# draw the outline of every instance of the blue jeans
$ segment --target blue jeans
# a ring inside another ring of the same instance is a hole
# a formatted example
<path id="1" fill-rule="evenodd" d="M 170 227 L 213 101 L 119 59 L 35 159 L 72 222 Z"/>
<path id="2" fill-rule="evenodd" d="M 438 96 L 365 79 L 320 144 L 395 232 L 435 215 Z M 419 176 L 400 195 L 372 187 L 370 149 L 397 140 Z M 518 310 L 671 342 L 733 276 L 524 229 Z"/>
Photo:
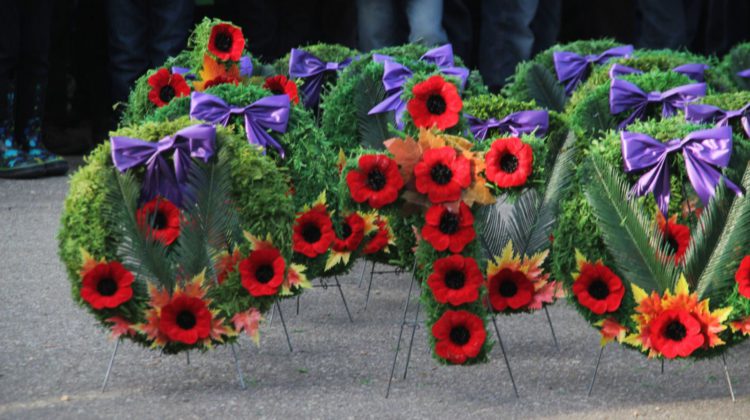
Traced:
<path id="1" fill-rule="evenodd" d="M 134 82 L 148 69 L 161 66 L 168 57 L 175 55 L 184 48 L 193 20 L 194 0 L 161 0 L 157 1 L 141 0 L 108 0 L 107 10 L 109 22 L 109 50 L 110 54 L 112 98 L 114 102 L 125 101 Z"/>
<path id="2" fill-rule="evenodd" d="M 443 0 L 406 0 L 402 1 L 392 0 L 357 0 L 359 46 L 362 51 L 368 51 L 388 46 L 399 45 L 405 41 L 403 34 L 399 32 L 402 20 L 401 13 L 403 9 L 409 28 L 408 37 L 408 42 L 421 43 L 428 46 L 440 45 L 447 42 L 447 35 L 442 25 L 443 7 Z"/>

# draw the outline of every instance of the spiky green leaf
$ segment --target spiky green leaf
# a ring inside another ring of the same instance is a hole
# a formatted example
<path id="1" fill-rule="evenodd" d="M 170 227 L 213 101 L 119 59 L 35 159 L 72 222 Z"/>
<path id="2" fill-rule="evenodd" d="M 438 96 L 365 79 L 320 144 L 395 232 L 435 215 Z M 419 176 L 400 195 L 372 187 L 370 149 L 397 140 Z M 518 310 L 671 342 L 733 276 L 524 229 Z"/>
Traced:
<path id="1" fill-rule="evenodd" d="M 373 79 L 364 77 L 359 84 L 360 93 L 355 96 L 355 106 L 357 110 L 357 122 L 358 130 L 362 146 L 366 148 L 377 150 L 384 150 L 383 142 L 389 138 L 389 131 L 388 122 L 392 118 L 393 112 L 368 115 L 369 111 L 376 105 L 385 98 L 385 91 L 383 86 L 379 79 Z"/>
<path id="2" fill-rule="evenodd" d="M 568 100 L 563 87 L 549 70 L 541 65 L 536 63 L 531 66 L 526 74 L 526 83 L 530 96 L 542 107 L 560 112 L 563 111 Z"/>

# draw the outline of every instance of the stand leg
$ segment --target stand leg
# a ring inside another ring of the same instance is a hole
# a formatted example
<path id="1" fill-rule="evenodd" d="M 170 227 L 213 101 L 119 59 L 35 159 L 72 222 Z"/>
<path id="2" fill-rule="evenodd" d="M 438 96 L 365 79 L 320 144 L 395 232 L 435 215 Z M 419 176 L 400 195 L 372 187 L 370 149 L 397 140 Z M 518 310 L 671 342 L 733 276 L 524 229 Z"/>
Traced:
<path id="1" fill-rule="evenodd" d="M 388 398 L 394 374 L 398 356 L 400 349 L 401 340 L 406 320 L 411 295 L 415 281 L 416 260 L 412 271 L 412 275 L 408 292 L 407 296 L 405 301 L 404 308 L 399 334 L 397 342 L 397 346 L 395 351 L 393 360 L 392 367 L 389 378 L 385 398 Z"/>
<path id="2" fill-rule="evenodd" d="M 269 321 L 268 323 L 269 327 L 272 326 L 273 321 L 276 308 L 276 305 L 273 305 L 272 307 L 272 311 L 269 317 Z"/>
<path id="3" fill-rule="evenodd" d="M 722 360 L 725 376 L 730 394 L 733 403 L 736 402 L 735 396 L 730 376 L 728 371 L 725 354 L 722 353 Z"/>
<path id="4" fill-rule="evenodd" d="M 498 341 L 503 357 L 512 385 L 516 398 L 520 398 L 515 381 L 513 376 L 512 371 L 507 355 L 506 351 L 504 347 L 496 320 L 496 315 L 490 309 L 491 317 Z"/>
<path id="5" fill-rule="evenodd" d="M 364 307 L 364 311 L 368 310 L 367 309 L 368 304 L 373 280 L 374 270 L 376 264 L 374 261 L 372 264 L 369 281 L 367 289 L 365 303 Z"/>
<path id="6" fill-rule="evenodd" d="M 114 348 L 106 371 L 104 380 L 102 385 L 101 392 L 103 393 L 106 389 L 110 375 L 113 365 L 114 360 L 118 350 L 121 339 L 120 341 L 119 337 L 116 341 L 115 347 Z"/>
<path id="7" fill-rule="evenodd" d="M 662 376 L 664 374 L 665 362 L 663 358 L 661 360 L 661 372 Z"/>
<path id="8" fill-rule="evenodd" d="M 350 312 L 340 283 L 336 275 L 334 277 L 336 283 L 336 287 L 337 287 L 339 291 L 346 311 L 349 319 L 352 324 L 354 322 Z"/>
<path id="9" fill-rule="evenodd" d="M 242 372 L 240 368 L 238 359 L 234 344 L 231 344 L 230 346 L 234 360 L 240 386 L 243 390 L 247 388 L 245 384 L 244 379 Z"/>
<path id="10" fill-rule="evenodd" d="M 281 321 L 285 335 L 288 347 L 290 352 L 294 352 L 292 346 L 285 321 L 278 299 L 277 299 L 274 306 L 278 309 L 280 321 Z"/>
<path id="11" fill-rule="evenodd" d="M 548 323 L 549 325 L 556 350 L 559 352 L 560 350 L 554 327 L 553 326 L 549 312 L 547 307 L 545 304 L 544 309 Z"/>
<path id="12" fill-rule="evenodd" d="M 298 295 L 296 299 L 296 315 L 298 316 L 300 312 L 300 299 L 301 295 Z"/>
<path id="13" fill-rule="evenodd" d="M 413 321 L 411 336 L 408 349 L 404 372 L 403 379 L 406 379 L 412 350 L 414 337 L 415 337 L 415 332 L 417 328 L 418 322 L 419 313 L 420 311 L 421 301 L 418 300 L 417 305 L 416 313 L 414 319 L 414 323 Z"/>
<path id="14" fill-rule="evenodd" d="M 367 264 L 367 260 L 364 260 L 362 269 L 360 277 L 358 284 L 358 288 L 361 288 L 363 282 L 364 276 L 366 269 Z"/>
<path id="15" fill-rule="evenodd" d="M 594 371 L 590 384 L 589 384 L 587 396 L 590 396 L 592 392 L 596 377 L 597 377 L 598 370 L 602 356 L 604 348 L 604 346 L 601 346 L 598 356 Z"/>
<path id="16" fill-rule="evenodd" d="M 186 362 L 189 367 L 190 364 L 190 360 L 189 351 L 187 351 L 186 354 Z"/>

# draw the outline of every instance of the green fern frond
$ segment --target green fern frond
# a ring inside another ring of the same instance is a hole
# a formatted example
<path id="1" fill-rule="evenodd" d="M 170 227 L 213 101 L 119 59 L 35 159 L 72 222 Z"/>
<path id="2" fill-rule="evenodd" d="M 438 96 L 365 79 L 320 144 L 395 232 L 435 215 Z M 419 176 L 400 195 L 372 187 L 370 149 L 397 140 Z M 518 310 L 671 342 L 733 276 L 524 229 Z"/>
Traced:
<path id="1" fill-rule="evenodd" d="M 383 142 L 389 138 L 389 131 L 388 122 L 393 114 L 392 112 L 368 115 L 368 112 L 381 101 L 385 98 L 385 90 L 380 80 L 364 77 L 359 84 L 360 94 L 354 96 L 355 100 L 355 106 L 357 110 L 357 123 L 359 136 L 362 146 L 369 149 L 384 150 Z"/>
<path id="2" fill-rule="evenodd" d="M 507 230 L 503 226 L 503 220 L 504 214 L 512 210 L 512 206 L 507 201 L 507 196 L 504 195 L 497 198 L 496 202 L 492 205 L 482 206 L 477 210 L 475 217 L 478 223 L 481 227 L 480 236 L 483 240 L 485 248 L 486 257 L 490 258 L 494 255 L 500 255 L 502 249 L 511 239 Z"/>
<path id="3" fill-rule="evenodd" d="M 663 240 L 661 232 L 655 228 L 650 218 L 637 201 L 628 198 L 629 187 L 623 176 L 601 158 L 594 158 L 589 161 L 591 168 L 591 179 L 585 190 L 587 199 L 591 205 L 608 250 L 612 256 L 617 269 L 624 279 L 642 288 L 647 292 L 655 291 L 662 293 L 673 286 L 676 279 L 677 270 L 671 259 L 658 257 L 667 254 L 667 247 Z"/>
<path id="4" fill-rule="evenodd" d="M 539 64 L 535 63 L 529 69 L 526 75 L 526 83 L 530 96 L 542 107 L 562 113 L 568 100 L 563 87 L 552 73 L 546 68 Z"/>

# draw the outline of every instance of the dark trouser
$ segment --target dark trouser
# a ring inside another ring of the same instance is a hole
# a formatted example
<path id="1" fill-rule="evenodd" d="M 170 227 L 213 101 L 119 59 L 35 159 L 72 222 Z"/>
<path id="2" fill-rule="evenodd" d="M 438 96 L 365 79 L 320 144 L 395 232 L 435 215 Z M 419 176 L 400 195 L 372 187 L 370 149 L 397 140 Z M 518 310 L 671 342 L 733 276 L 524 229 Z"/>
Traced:
<path id="1" fill-rule="evenodd" d="M 126 101 L 130 90 L 136 79 L 149 69 L 162 65 L 167 58 L 175 55 L 184 48 L 193 22 L 194 0 L 108 0 L 109 37 L 112 95 L 113 102 Z"/>
<path id="2" fill-rule="evenodd" d="M 699 0 L 638 0 L 637 4 L 639 23 L 639 32 L 636 43 L 639 48 L 668 49 L 686 48 L 690 46 L 697 32 L 701 11 Z"/>

